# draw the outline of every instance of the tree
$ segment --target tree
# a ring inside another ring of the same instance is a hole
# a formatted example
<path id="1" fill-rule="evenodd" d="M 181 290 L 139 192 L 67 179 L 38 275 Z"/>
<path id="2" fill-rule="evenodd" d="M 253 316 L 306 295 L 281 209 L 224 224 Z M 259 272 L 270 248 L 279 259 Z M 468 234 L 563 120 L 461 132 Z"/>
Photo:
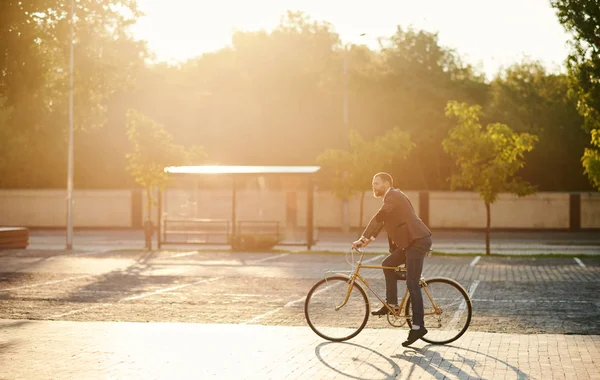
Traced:
<path id="1" fill-rule="evenodd" d="M 582 163 L 585 169 L 585 174 L 587 174 L 591 184 L 600 192 L 600 130 L 596 129 L 591 131 L 591 144 L 596 148 L 585 148 L 583 157 L 582 158 Z"/>
<path id="2" fill-rule="evenodd" d="M 411 141 L 409 135 L 396 127 L 385 134 L 370 141 L 365 140 L 356 130 L 351 130 L 349 134 L 350 150 L 336 149 L 327 149 L 317 157 L 317 163 L 322 166 L 324 175 L 330 178 L 333 193 L 340 199 L 347 199 L 360 192 L 359 228 L 362 228 L 364 204 L 364 191 L 370 188 L 372 177 L 376 172 L 384 170 L 386 165 L 391 163 L 395 160 L 402 160 L 407 157 L 414 145 Z"/>
<path id="3" fill-rule="evenodd" d="M 364 136 L 381 135 L 400 124 L 417 144 L 406 161 L 389 168 L 392 175 L 402 173 L 397 184 L 407 188 L 438 188 L 446 186 L 444 179 L 451 168 L 440 144 L 450 126 L 442 111 L 448 99 L 479 102 L 487 87 L 468 66 L 462 65 L 454 52 L 439 46 L 435 34 L 411 30 L 398 32 L 382 50 L 352 45 L 347 54 L 331 24 L 312 20 L 302 13 L 286 13 L 276 28 L 270 31 L 240 31 L 233 34 L 230 46 L 188 61 L 179 67 L 163 65 L 142 67 L 146 53 L 144 46 L 130 38 L 126 28 L 138 15 L 134 0 L 82 0 L 76 2 L 75 41 L 75 113 L 75 185 L 79 188 L 125 188 L 131 186 L 123 161 L 128 148 L 127 136 L 122 133 L 126 109 L 135 108 L 168 126 L 176 143 L 202 142 L 213 161 L 235 164 L 260 164 L 302 165 L 312 161 L 326 149 L 347 148 L 348 129 L 355 129 Z M 15 107 L 9 123 L 28 143 L 10 157 L 11 167 L 21 167 L 0 178 L 0 187 L 63 187 L 66 174 L 66 129 L 68 125 L 69 3 L 57 0 L 33 0 L 0 4 L 0 68 L 6 63 L 7 71 L 0 70 L 0 86 Z M 344 56 L 349 60 L 348 84 L 349 124 L 344 123 Z M 109 149 L 119 152 L 107 158 L 105 152 Z M 135 90 L 127 91 L 134 82 Z M 124 168 L 116 173 L 114 167 Z"/>
<path id="4" fill-rule="evenodd" d="M 533 150 L 535 144 L 538 140 L 537 136 L 526 133 L 516 133 L 507 125 L 498 123 L 490 124 L 484 129 L 479 123 L 479 119 L 483 115 L 481 106 L 451 101 L 446 105 L 446 116 L 457 119 L 457 125 L 449 131 L 448 137 L 443 141 L 443 148 L 455 161 L 459 172 L 450 178 L 452 189 L 462 188 L 477 191 L 485 204 L 486 210 L 486 254 L 490 255 L 490 226 L 491 222 L 490 205 L 494 203 L 501 192 L 509 192 L 522 196 L 534 193 L 536 188 L 527 182 L 515 176 L 518 170 L 524 166 L 524 153 Z"/>
<path id="5" fill-rule="evenodd" d="M 509 125 L 516 132 L 527 132 L 539 136 L 539 143 L 527 157 L 527 165 L 517 173 L 544 191 L 580 191 L 588 188 L 589 184 L 581 169 L 580 155 L 588 141 L 588 135 L 582 127 L 583 119 L 578 113 L 576 102 L 565 95 L 568 91 L 568 77 L 563 74 L 551 74 L 538 62 L 526 61 L 513 65 L 499 72 L 491 84 L 489 102 L 484 109 L 488 119 Z M 553 171 L 541 170 L 545 167 L 553 167 Z"/>
<path id="6" fill-rule="evenodd" d="M 452 99 L 468 102 L 484 103 L 488 88 L 482 75 L 477 75 L 473 68 L 463 63 L 456 52 L 440 45 L 437 33 L 409 28 L 405 30 L 399 26 L 382 50 L 381 55 L 384 62 L 381 72 L 384 91 L 374 97 L 382 108 L 379 113 L 371 116 L 386 121 L 381 125 L 387 130 L 392 125 L 401 125 L 411 136 L 416 145 L 403 167 L 395 169 L 403 173 L 401 178 L 413 187 L 424 189 L 438 188 L 444 185 L 444 180 L 451 169 L 448 158 L 441 149 L 441 143 L 451 126 L 443 112 L 446 103 Z"/>
<path id="7" fill-rule="evenodd" d="M 578 101 L 578 108 L 585 121 L 586 128 L 591 131 L 591 146 L 598 146 L 598 135 L 600 127 L 600 3 L 596 0 L 551 0 L 551 4 L 556 10 L 560 22 L 573 37 L 571 44 L 571 53 L 567 60 L 567 64 L 571 78 L 572 93 Z M 597 151 L 592 148 L 586 148 L 582 160 L 585 171 L 593 186 L 598 188 L 597 179 Z"/>
<path id="8" fill-rule="evenodd" d="M 573 90 L 579 101 L 580 112 L 585 117 L 587 126 L 589 130 L 600 128 L 600 28 L 600 5 L 598 0 L 551 0 L 551 5 L 555 8 L 560 22 L 573 37 L 571 44 L 572 50 L 566 62 L 573 80 L 572 85 Z"/>
<path id="9" fill-rule="evenodd" d="M 70 44 L 70 16 L 71 2 L 59 0 L 33 0 L 29 1 L 0 1 L 0 97 L 6 99 L 6 106 L 12 109 L 7 125 L 13 140 L 21 142 L 18 149 L 11 152 L 4 151 L 8 165 L 6 174 L 0 178 L 0 187 L 63 187 L 66 179 L 66 154 L 67 148 L 69 72 Z M 147 55 L 144 43 L 134 40 L 129 33 L 129 27 L 139 15 L 135 0 L 114 0 L 107 2 L 92 0 L 79 0 L 75 2 L 74 26 L 75 30 L 74 47 L 75 62 L 74 103 L 76 139 L 81 137 L 79 131 L 89 130 L 105 123 L 109 102 L 114 95 L 129 88 L 134 84 L 136 73 L 143 65 Z M 76 165 L 75 180 L 76 186 L 86 178 L 86 167 L 79 173 Z M 102 147 L 98 154 L 103 154 L 109 147 Z M 81 157 L 77 156 L 75 161 L 80 162 Z"/>
<path id="10" fill-rule="evenodd" d="M 44 116 L 44 112 L 60 107 L 68 89 L 70 36 L 70 20 L 71 2 L 60 0 L 34 0 L 30 1 L 5 1 L 0 3 L 1 20 L 0 25 L 0 95 L 5 96 L 9 105 L 17 105 L 30 113 L 30 121 L 35 116 Z M 115 88 L 130 82 L 131 67 L 143 64 L 146 53 L 144 44 L 133 40 L 128 30 L 140 14 L 135 0 L 112 0 L 109 4 L 95 0 L 77 0 L 75 4 L 74 23 L 75 33 L 76 89 L 81 95 L 77 100 L 80 104 L 78 116 L 82 122 L 77 123 L 80 127 L 106 105 L 106 94 Z"/>
<path id="11" fill-rule="evenodd" d="M 4 177 L 7 170 L 8 161 L 7 161 L 8 151 L 13 148 L 13 138 L 7 126 L 11 111 L 9 107 L 4 107 L 4 100 L 0 97 L 0 152 L 3 152 L 0 155 L 0 177 Z"/>
<path id="12" fill-rule="evenodd" d="M 167 184 L 169 179 L 168 174 L 163 169 L 168 166 L 175 166 L 187 164 L 199 164 L 205 157 L 203 148 L 199 146 L 192 147 L 189 151 L 181 145 L 174 144 L 172 135 L 153 120 L 137 110 L 128 110 L 127 115 L 127 135 L 132 146 L 132 152 L 127 154 L 128 163 L 127 170 L 134 178 L 136 182 L 144 188 L 147 198 L 147 219 L 145 223 L 147 248 L 151 250 L 151 240 L 147 235 L 151 236 L 152 226 L 150 214 L 150 210 L 156 202 L 154 195 L 154 189 L 163 190 Z"/>

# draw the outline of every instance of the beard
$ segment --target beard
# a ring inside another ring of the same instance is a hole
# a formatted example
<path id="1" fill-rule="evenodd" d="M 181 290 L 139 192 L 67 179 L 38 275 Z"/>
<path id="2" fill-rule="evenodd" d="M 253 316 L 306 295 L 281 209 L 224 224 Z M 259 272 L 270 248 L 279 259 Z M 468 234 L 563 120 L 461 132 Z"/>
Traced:
<path id="1" fill-rule="evenodd" d="M 377 189 L 373 189 L 373 194 L 375 198 L 378 198 L 383 196 L 384 195 L 384 191 L 382 190 Z"/>

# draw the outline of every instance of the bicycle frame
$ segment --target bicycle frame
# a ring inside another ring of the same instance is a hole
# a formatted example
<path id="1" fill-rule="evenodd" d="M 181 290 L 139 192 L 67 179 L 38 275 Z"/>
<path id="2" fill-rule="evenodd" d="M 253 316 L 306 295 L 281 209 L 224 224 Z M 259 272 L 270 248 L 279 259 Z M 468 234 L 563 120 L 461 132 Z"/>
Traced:
<path id="1" fill-rule="evenodd" d="M 361 254 L 356 266 L 349 278 L 350 282 L 346 296 L 343 303 L 335 308 L 338 312 L 348 301 L 354 285 L 357 279 L 381 302 L 388 308 L 392 315 L 399 318 L 412 318 L 412 315 L 399 312 L 404 309 L 409 293 L 407 288 L 398 307 L 398 311 L 394 310 L 378 293 L 373 290 L 366 279 L 359 273 L 361 269 L 387 269 L 402 272 L 406 272 L 406 268 L 370 265 L 363 265 L 362 262 L 364 256 L 364 252 L 357 250 L 355 250 Z M 425 315 L 431 315 L 440 314 L 441 312 L 428 290 L 426 282 L 424 278 L 420 278 L 420 285 L 430 301 L 434 309 L 434 312 L 425 313 Z M 346 274 L 338 272 L 333 273 L 346 276 Z"/>

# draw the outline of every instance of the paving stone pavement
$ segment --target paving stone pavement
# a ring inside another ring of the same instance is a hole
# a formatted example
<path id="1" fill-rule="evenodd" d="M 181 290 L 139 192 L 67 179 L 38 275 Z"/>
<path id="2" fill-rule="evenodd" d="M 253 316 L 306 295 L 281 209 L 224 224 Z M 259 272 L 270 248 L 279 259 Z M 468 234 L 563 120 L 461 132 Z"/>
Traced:
<path id="1" fill-rule="evenodd" d="M 426 260 L 425 275 L 453 277 L 473 294 L 475 316 L 467 333 L 449 346 L 432 346 L 419 341 L 412 350 L 400 346 L 407 330 L 390 328 L 385 319 L 370 318 L 367 328 L 347 343 L 326 342 L 314 334 L 305 324 L 302 301 L 308 289 L 330 269 L 348 270 L 346 256 L 333 254 L 245 253 L 189 251 L 106 251 L 82 252 L 17 250 L 0 252 L 0 379 L 119 379 L 123 378 L 214 379 L 445 379 L 600 379 L 600 283 L 600 260 L 596 257 L 569 258 L 432 256 Z M 380 269 L 364 273 L 376 290 L 382 294 L 383 280 Z M 384 256 L 373 251 L 366 259 L 378 263 Z"/>
<path id="2" fill-rule="evenodd" d="M 0 379 L 113 379 L 132 378 L 155 379 L 451 379 L 600 379 L 600 335 L 527 335 L 469 332 L 451 345 L 435 346 L 419 341 L 410 349 L 400 346 L 406 331 L 383 329 L 365 329 L 355 339 L 342 343 L 327 342 L 318 337 L 307 327 L 215 324 L 45 321 L 18 320 L 0 320 Z"/>
<path id="3" fill-rule="evenodd" d="M 344 255 L 320 254 L 286 254 L 176 251 L 148 252 L 113 251 L 81 256 L 63 252 L 29 251 L 0 252 L 0 319 L 14 319 L 90 321 L 229 323 L 294 326 L 306 326 L 302 302 L 309 289 L 330 269 L 348 270 Z M 572 258 L 481 257 L 473 266 L 474 257 L 432 256 L 426 260 L 425 277 L 442 276 L 454 278 L 473 295 L 474 315 L 469 331 L 527 334 L 600 334 L 600 267 L 598 258 L 585 257 L 580 260 L 588 266 L 582 267 Z M 365 276 L 380 295 L 384 295 L 384 282 L 380 270 L 365 271 Z M 385 319 L 370 318 L 368 328 L 389 328 Z M 371 308 L 379 308 L 381 303 L 371 295 Z M 367 259 L 379 263 L 384 256 L 371 255 Z M 400 283 L 400 294 L 404 293 L 405 283 Z"/>

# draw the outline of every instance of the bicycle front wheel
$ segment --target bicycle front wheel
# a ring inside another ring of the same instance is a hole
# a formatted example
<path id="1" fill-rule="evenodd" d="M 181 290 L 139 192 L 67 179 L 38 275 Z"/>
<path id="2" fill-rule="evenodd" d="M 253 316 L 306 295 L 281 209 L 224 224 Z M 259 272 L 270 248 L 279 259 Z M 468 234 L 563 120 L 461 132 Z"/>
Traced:
<path id="1" fill-rule="evenodd" d="M 369 304 L 367 296 L 362 287 L 355 283 L 351 286 L 349 278 L 342 276 L 332 276 L 324 279 L 316 283 L 308 293 L 305 303 L 305 316 L 309 326 L 319 336 L 330 341 L 341 342 L 355 337 L 366 325 L 369 314 Z M 349 293 L 347 303 L 345 301 Z"/>
<path id="2" fill-rule="evenodd" d="M 425 281 L 427 285 L 426 290 L 422 287 L 422 294 L 424 306 L 424 322 L 428 332 L 421 340 L 433 344 L 446 344 L 455 341 L 465 333 L 470 323 L 472 315 L 472 303 L 465 289 L 458 283 L 453 280 L 446 278 L 432 278 Z M 408 316 L 411 309 L 411 300 L 409 296 L 405 311 Z M 412 319 L 408 319 L 408 323 L 412 327 Z M 437 306 L 437 310 L 433 305 Z"/>

